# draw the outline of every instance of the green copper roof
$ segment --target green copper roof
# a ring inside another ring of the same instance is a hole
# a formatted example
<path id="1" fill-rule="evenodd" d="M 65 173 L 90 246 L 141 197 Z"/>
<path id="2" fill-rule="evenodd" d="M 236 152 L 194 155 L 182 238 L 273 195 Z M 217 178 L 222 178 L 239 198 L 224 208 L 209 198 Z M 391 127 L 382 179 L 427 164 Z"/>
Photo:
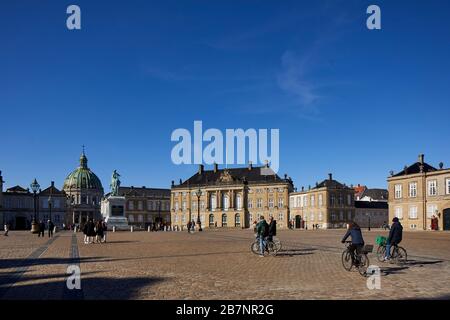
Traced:
<path id="1" fill-rule="evenodd" d="M 82 155 L 80 157 L 80 166 L 75 170 L 67 176 L 64 182 L 63 189 L 66 191 L 70 189 L 92 189 L 103 190 L 103 188 L 100 179 L 88 168 L 87 164 L 88 160 L 83 151 Z"/>

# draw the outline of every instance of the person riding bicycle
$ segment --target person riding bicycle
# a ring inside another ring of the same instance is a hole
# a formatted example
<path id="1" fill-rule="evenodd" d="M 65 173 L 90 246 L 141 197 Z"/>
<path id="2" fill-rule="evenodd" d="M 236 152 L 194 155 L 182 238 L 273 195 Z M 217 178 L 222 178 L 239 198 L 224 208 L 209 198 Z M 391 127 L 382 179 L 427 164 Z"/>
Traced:
<path id="1" fill-rule="evenodd" d="M 351 244 L 349 247 L 349 251 L 350 251 L 352 255 L 352 260 L 355 255 L 355 249 L 358 254 L 364 246 L 364 241 L 361 230 L 359 226 L 356 222 L 351 222 L 349 225 L 348 229 L 341 242 L 344 243 L 349 236 L 351 236 Z"/>
<path id="2" fill-rule="evenodd" d="M 256 227 L 257 231 L 257 234 L 259 238 L 260 244 L 260 257 L 263 257 L 264 255 L 264 251 L 266 247 L 266 238 L 269 234 L 269 226 L 266 221 L 264 217 L 265 216 L 260 215 L 260 220 Z"/>
<path id="3" fill-rule="evenodd" d="M 273 216 L 270 216 L 269 221 L 268 238 L 267 236 L 268 241 L 273 241 L 273 236 L 276 236 L 276 220 L 273 219 Z"/>
<path id="4" fill-rule="evenodd" d="M 402 234 L 403 228 L 397 217 L 394 217 L 392 221 L 393 223 L 390 230 L 388 238 L 386 242 L 386 253 L 384 261 L 385 260 L 386 261 L 390 259 L 390 252 L 391 246 L 395 246 L 399 244 L 402 240 Z"/>

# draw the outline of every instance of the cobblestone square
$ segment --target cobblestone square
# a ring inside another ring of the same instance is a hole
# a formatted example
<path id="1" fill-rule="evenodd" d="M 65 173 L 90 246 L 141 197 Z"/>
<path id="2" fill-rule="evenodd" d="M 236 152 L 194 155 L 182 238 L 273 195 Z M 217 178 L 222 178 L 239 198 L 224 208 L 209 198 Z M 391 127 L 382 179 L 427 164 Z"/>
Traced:
<path id="1" fill-rule="evenodd" d="M 345 230 L 323 230 L 315 231 L 281 230 L 278 235 L 283 245 L 281 252 L 275 257 L 270 256 L 261 258 L 251 253 L 250 247 L 255 235 L 251 230 L 210 230 L 191 234 L 184 232 L 108 232 L 108 243 L 84 245 L 82 234 L 66 231 L 58 232 L 52 240 L 41 238 L 24 231 L 11 232 L 8 237 L 2 236 L 0 243 L 0 299 L 393 299 L 450 299 L 450 232 L 405 232 L 402 244 L 408 251 L 408 264 L 400 266 L 378 262 L 374 253 L 369 255 L 370 261 L 381 268 L 381 289 L 369 290 L 366 284 L 367 280 L 356 271 L 347 272 L 342 267 L 341 256 L 344 246 L 339 242 Z M 68 290 L 66 286 L 67 266 L 75 264 L 81 266 L 81 290 Z M 362 230 L 367 244 L 374 244 L 376 235 L 386 235 L 384 230 Z"/>

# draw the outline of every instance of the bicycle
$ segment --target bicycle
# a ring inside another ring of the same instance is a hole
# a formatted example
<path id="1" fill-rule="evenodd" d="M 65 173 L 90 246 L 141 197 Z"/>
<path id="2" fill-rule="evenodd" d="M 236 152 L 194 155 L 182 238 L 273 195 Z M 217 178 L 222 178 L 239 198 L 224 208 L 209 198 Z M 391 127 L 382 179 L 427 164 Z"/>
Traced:
<path id="1" fill-rule="evenodd" d="M 398 264 L 396 265 L 401 265 L 407 262 L 407 252 L 404 248 L 399 246 L 396 244 L 392 245 L 391 244 L 391 249 L 390 258 L 391 262 Z M 385 262 L 386 250 L 386 244 L 380 244 L 377 250 L 377 258 L 379 262 Z"/>
<path id="2" fill-rule="evenodd" d="M 356 249 L 352 252 L 350 249 L 352 242 L 350 241 L 346 241 L 346 248 L 342 254 L 342 265 L 346 271 L 351 271 L 352 268 L 355 267 L 357 268 L 359 273 L 363 276 L 367 275 L 367 270 L 369 266 L 369 259 L 366 253 L 372 252 L 374 246 L 368 245 L 365 246 L 360 250 Z"/>
<path id="3" fill-rule="evenodd" d="M 264 253 L 264 255 L 265 255 L 269 254 L 275 256 L 280 251 L 282 246 L 280 240 L 276 238 L 273 237 L 271 242 L 266 236 L 265 242 L 266 242 Z M 251 247 L 251 251 L 255 254 L 259 255 L 261 254 L 260 245 L 260 241 L 259 236 L 256 236 L 256 240 L 252 243 Z"/>

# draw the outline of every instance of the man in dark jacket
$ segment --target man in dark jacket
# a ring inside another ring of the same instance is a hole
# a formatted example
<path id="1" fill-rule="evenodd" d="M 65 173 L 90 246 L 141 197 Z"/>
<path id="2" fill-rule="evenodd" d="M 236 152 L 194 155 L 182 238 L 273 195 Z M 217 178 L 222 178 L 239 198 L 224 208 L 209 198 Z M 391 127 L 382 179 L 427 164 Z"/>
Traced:
<path id="1" fill-rule="evenodd" d="M 273 241 L 273 236 L 276 236 L 276 220 L 273 219 L 273 216 L 270 216 L 269 221 L 268 239 L 269 241 Z"/>
<path id="2" fill-rule="evenodd" d="M 356 249 L 358 254 L 364 245 L 364 241 L 361 230 L 359 226 L 356 222 L 352 222 L 351 224 L 350 222 L 348 229 L 341 242 L 344 243 L 349 236 L 351 237 L 351 242 L 352 242 L 349 248 L 349 250 L 352 254 L 352 259 L 354 255 L 354 252 Z"/>
<path id="3" fill-rule="evenodd" d="M 260 216 L 260 221 L 257 225 L 256 227 L 257 231 L 257 234 L 259 238 L 260 244 L 260 257 L 264 257 L 264 251 L 266 246 L 266 242 L 265 238 L 268 236 L 269 232 L 269 226 L 266 221 L 263 215 Z"/>
<path id="4" fill-rule="evenodd" d="M 42 237 L 44 237 L 45 229 L 45 223 L 41 220 L 39 224 L 39 228 L 38 232 L 39 231 L 38 236 L 39 238 L 42 234 Z"/>
<path id="5" fill-rule="evenodd" d="M 392 221 L 393 223 L 391 226 L 390 232 L 388 238 L 386 242 L 386 251 L 385 260 L 389 260 L 390 258 L 390 254 L 391 246 L 395 246 L 399 244 L 402 240 L 402 234 L 403 228 L 399 221 L 398 217 L 394 217 Z"/>
<path id="6" fill-rule="evenodd" d="M 48 220 L 48 234 L 49 238 L 52 237 L 53 237 L 54 224 L 53 223 L 51 220 Z"/>

